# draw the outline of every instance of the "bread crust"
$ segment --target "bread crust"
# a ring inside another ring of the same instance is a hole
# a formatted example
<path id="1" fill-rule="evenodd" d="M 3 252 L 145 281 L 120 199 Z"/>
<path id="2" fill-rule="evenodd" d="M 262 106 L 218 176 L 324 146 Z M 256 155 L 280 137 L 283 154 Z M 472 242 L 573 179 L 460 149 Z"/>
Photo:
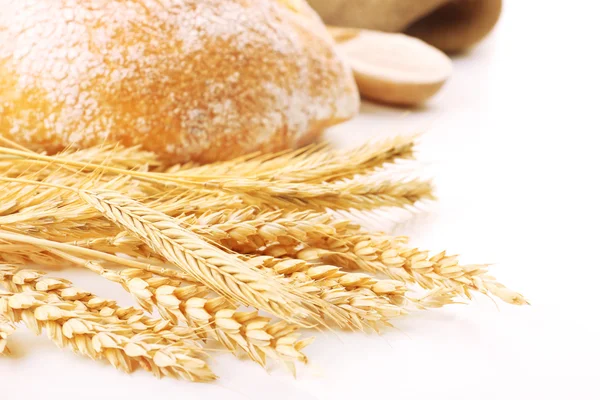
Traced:
<path id="1" fill-rule="evenodd" d="M 351 72 L 335 52 L 333 43 L 317 15 L 302 1 L 293 1 L 294 7 L 287 7 L 284 1 L 264 0 L 126 0 L 79 1 L 28 0 L 16 2 L 0 0 L 0 125 L 0 133 L 37 151 L 57 152 L 68 146 L 82 148 L 104 143 L 140 145 L 172 163 L 189 161 L 210 162 L 228 159 L 253 151 L 275 151 L 300 145 L 315 138 L 324 128 L 352 117 L 357 112 L 359 100 Z"/>

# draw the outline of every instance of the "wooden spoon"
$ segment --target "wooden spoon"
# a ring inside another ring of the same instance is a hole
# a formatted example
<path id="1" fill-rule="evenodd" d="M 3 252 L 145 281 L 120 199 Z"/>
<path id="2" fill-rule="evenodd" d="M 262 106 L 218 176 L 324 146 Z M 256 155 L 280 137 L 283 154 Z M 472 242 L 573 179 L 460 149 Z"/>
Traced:
<path id="1" fill-rule="evenodd" d="M 353 71 L 360 92 L 364 97 L 377 101 L 398 105 L 405 105 L 412 106 L 421 104 L 437 93 L 451 75 L 452 71 L 452 62 L 444 53 L 418 39 L 413 38 L 403 34 L 346 28 L 329 27 L 330 32 L 336 41 L 338 50 L 348 61 Z"/>

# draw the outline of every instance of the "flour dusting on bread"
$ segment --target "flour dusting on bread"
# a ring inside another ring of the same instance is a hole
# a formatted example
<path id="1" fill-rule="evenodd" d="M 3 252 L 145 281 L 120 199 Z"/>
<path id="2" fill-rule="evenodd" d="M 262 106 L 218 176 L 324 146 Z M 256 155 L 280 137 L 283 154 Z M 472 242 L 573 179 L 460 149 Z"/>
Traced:
<path id="1" fill-rule="evenodd" d="M 332 42 L 318 18 L 302 0 L 303 9 L 291 8 L 273 0 L 115 0 L 77 1 L 27 0 L 18 2 L 0 0 L 0 121 L 0 128 L 15 140 L 38 150 L 57 151 L 69 145 L 84 147 L 107 141 L 142 146 L 173 162 L 195 160 L 208 162 L 225 159 L 257 150 L 274 151 L 293 146 L 315 137 L 323 128 L 351 117 L 357 111 L 358 99 L 351 73 L 335 52 Z"/>

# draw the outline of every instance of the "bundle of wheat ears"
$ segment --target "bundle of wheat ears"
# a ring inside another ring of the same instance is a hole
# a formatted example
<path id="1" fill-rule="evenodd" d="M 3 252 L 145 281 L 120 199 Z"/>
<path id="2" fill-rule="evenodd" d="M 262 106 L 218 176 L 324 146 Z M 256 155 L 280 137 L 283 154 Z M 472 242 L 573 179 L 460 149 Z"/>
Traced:
<path id="1" fill-rule="evenodd" d="M 301 335 L 311 329 L 377 331 L 409 312 L 452 304 L 477 292 L 517 305 L 526 304 L 524 297 L 499 283 L 487 273 L 487 265 L 464 265 L 444 252 L 435 254 L 409 246 L 408 238 L 369 231 L 343 215 L 359 216 L 394 206 L 411 210 L 433 198 L 431 182 L 412 178 L 404 166 L 413 162 L 414 138 L 399 137 L 341 152 L 321 145 L 269 155 L 254 155 L 218 164 L 165 166 L 151 154 L 132 147 L 98 147 L 85 150 L 68 150 L 53 156 L 35 153 L 0 136 L 0 282 L 5 289 L 0 291 L 0 354 L 9 354 L 11 336 L 21 323 L 38 335 L 44 330 L 57 345 L 94 359 L 105 359 L 120 370 L 130 372 L 141 366 L 158 377 L 167 376 L 196 381 L 214 380 L 206 355 L 218 346 L 266 367 L 272 359 L 294 370 L 296 362 L 308 362 L 302 351 L 313 339 Z M 80 267 L 118 284 L 132 296 L 140 307 L 121 307 L 114 301 L 96 296 L 55 275 L 59 267 Z"/>

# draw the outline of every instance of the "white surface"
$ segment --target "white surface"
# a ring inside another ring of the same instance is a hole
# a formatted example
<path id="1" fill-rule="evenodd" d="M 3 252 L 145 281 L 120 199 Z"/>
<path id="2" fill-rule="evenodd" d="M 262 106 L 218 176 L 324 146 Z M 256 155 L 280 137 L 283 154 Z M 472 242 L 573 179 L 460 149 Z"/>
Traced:
<path id="1" fill-rule="evenodd" d="M 427 108 L 406 116 L 400 111 L 365 104 L 363 117 L 331 133 L 332 141 L 349 145 L 371 137 L 426 129 L 418 158 L 427 162 L 438 186 L 439 203 L 431 213 L 421 216 L 404 228 L 418 246 L 461 253 L 465 262 L 497 262 L 492 271 L 502 282 L 525 293 L 533 305 L 526 307 L 495 306 L 488 298 L 478 297 L 476 303 L 411 316 L 397 323 L 398 330 L 378 336 L 320 334 L 315 344 L 306 349 L 312 364 L 300 368 L 297 380 L 280 368 L 268 374 L 249 362 L 239 362 L 228 355 L 217 355 L 212 365 L 222 379 L 212 385 L 192 384 L 167 379 L 158 381 L 142 371 L 129 377 L 109 367 L 56 349 L 44 339 L 20 333 L 14 339 L 18 359 L 0 359 L 0 399 L 146 399 L 372 399 L 395 398 L 418 399 L 600 399 L 600 366 L 598 281 L 600 277 L 599 246 L 598 143 L 598 99 L 600 62 L 587 53 L 598 46 L 600 35 L 597 18 L 600 8 L 593 1 L 508 0 L 506 13 L 494 36 L 468 55 L 456 59 L 455 77 L 439 96 Z M 107 295 L 114 286 L 85 275 L 73 275 L 78 283 Z"/>

